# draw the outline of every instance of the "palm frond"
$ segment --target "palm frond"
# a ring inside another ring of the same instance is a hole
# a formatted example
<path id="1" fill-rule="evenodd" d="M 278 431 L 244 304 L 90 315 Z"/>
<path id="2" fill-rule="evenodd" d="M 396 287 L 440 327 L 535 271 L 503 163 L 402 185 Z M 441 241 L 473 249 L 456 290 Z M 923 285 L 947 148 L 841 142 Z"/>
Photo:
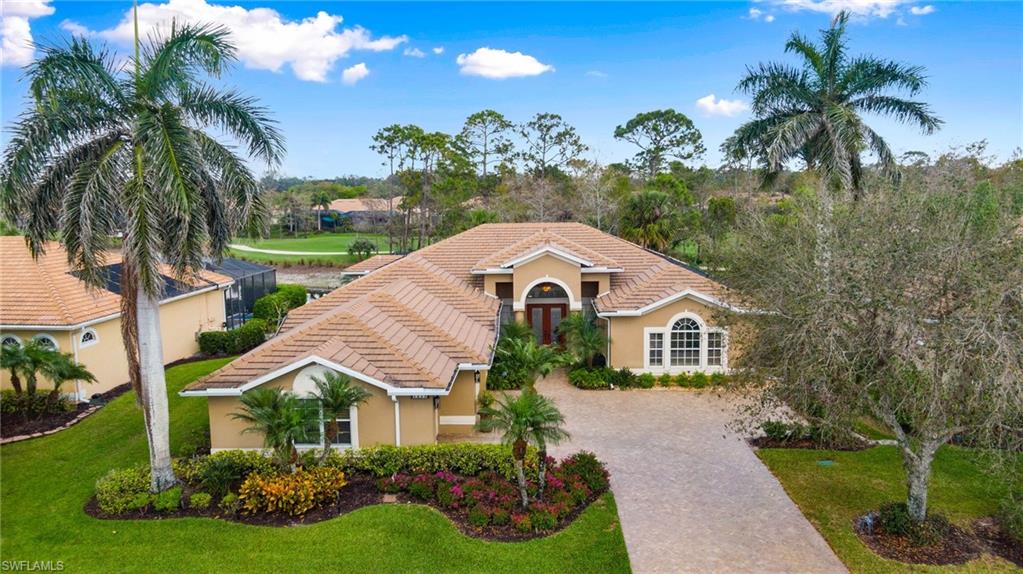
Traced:
<path id="1" fill-rule="evenodd" d="M 928 104 L 921 102 L 911 101 L 891 96 L 875 95 L 870 95 L 853 100 L 848 104 L 855 109 L 880 115 L 892 117 L 901 123 L 918 125 L 925 134 L 930 135 L 939 129 L 944 122 L 932 113 Z"/>
<path id="2" fill-rule="evenodd" d="M 838 79 L 841 75 L 841 71 L 845 65 L 845 51 L 846 47 L 844 37 L 849 15 L 848 13 L 843 11 L 836 15 L 830 28 L 824 31 L 822 35 L 823 39 L 824 73 L 822 80 L 826 82 L 824 86 L 828 92 L 833 92 Z"/>
<path id="3" fill-rule="evenodd" d="M 143 52 L 141 66 L 144 71 L 139 82 L 139 90 L 145 97 L 155 100 L 162 99 L 194 82 L 199 71 L 214 77 L 219 77 L 226 65 L 236 59 L 235 49 L 228 39 L 229 31 L 226 27 L 215 25 L 199 25 L 191 24 L 179 25 L 173 23 L 170 35 L 165 38 L 155 35 L 151 37 Z"/>
<path id="4" fill-rule="evenodd" d="M 50 107 L 58 106 L 70 99 L 87 99 L 95 106 L 120 107 L 125 101 L 122 89 L 116 77 L 117 71 L 113 54 L 105 48 L 96 48 L 85 38 L 73 37 L 67 47 L 41 46 L 44 56 L 29 65 L 26 72 L 31 94 L 38 105 Z"/>
<path id="5" fill-rule="evenodd" d="M 805 64 L 816 73 L 818 79 L 824 78 L 826 72 L 825 68 L 824 57 L 820 52 L 816 46 L 805 37 L 797 33 L 793 33 L 785 45 L 785 52 L 798 54 L 805 60 Z"/>
<path id="6" fill-rule="evenodd" d="M 204 162 L 214 180 L 217 194 L 223 204 L 228 223 L 226 231 L 230 234 L 241 233 L 252 235 L 262 235 L 269 220 L 269 210 L 262 196 L 262 188 L 247 166 L 235 155 L 231 149 L 199 130 L 193 130 L 193 136 L 197 142 Z M 210 252 L 214 257 L 220 256 L 222 251 L 211 247 Z M 208 226 L 212 235 L 214 227 Z"/>
<path id="7" fill-rule="evenodd" d="M 185 88 L 180 95 L 180 105 L 184 113 L 202 125 L 218 127 L 243 142 L 247 146 L 249 154 L 271 165 L 277 165 L 283 157 L 284 143 L 283 135 L 276 126 L 276 122 L 271 119 L 266 108 L 256 105 L 256 100 L 233 91 L 221 92 L 209 86 L 199 86 Z"/>
<path id="8" fill-rule="evenodd" d="M 865 95 L 873 95 L 887 89 L 897 89 L 906 90 L 911 96 L 917 93 L 927 84 L 923 66 L 911 66 L 891 61 L 886 61 L 873 57 L 862 57 L 854 60 L 846 67 L 838 84 L 838 91 L 844 94 L 848 98 Z"/>
<path id="9" fill-rule="evenodd" d="M 860 124 L 861 136 L 866 143 L 871 152 L 876 156 L 881 173 L 892 181 L 897 183 L 902 175 L 898 164 L 891 150 L 883 138 L 871 128 L 865 124 Z"/>
<path id="10" fill-rule="evenodd" d="M 766 158 L 771 170 L 781 170 L 785 162 L 793 158 L 810 142 L 821 133 L 823 123 L 819 114 L 807 112 L 799 112 L 777 118 L 771 127 L 766 151 Z"/>

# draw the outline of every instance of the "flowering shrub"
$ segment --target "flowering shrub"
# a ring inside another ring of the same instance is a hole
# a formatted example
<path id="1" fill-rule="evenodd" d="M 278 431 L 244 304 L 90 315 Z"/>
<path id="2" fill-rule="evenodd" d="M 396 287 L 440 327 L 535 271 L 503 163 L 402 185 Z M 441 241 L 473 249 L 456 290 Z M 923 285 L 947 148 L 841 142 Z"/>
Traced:
<path id="1" fill-rule="evenodd" d="M 594 493 L 603 493 L 609 488 L 609 476 L 606 469 L 593 453 L 585 452 L 579 452 L 563 460 L 559 468 L 555 470 L 554 475 L 559 478 L 569 483 L 582 482 Z"/>
<path id="2" fill-rule="evenodd" d="M 308 470 L 299 470 L 292 474 L 250 474 L 241 485 L 238 496 L 246 513 L 269 512 L 284 512 L 294 516 L 303 515 L 314 508 L 335 500 L 339 492 L 347 483 L 344 472 L 334 468 L 325 467 Z"/>
<path id="3" fill-rule="evenodd" d="M 530 511 L 529 517 L 533 528 L 539 531 L 544 531 L 551 530 L 556 526 L 559 516 L 558 509 L 552 504 L 539 502 L 532 505 Z"/>
<path id="4" fill-rule="evenodd" d="M 514 528 L 520 532 L 527 533 L 532 531 L 532 522 L 529 514 L 521 513 L 516 513 L 511 515 L 511 520 Z"/>

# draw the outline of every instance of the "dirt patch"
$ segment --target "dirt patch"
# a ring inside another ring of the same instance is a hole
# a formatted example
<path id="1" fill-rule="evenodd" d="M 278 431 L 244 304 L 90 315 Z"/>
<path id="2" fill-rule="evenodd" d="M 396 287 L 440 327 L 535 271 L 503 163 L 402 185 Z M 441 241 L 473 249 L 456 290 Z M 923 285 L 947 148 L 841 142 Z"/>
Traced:
<path id="1" fill-rule="evenodd" d="M 298 284 L 306 287 L 333 290 L 342 284 L 343 267 L 335 267 L 291 265 L 286 266 L 276 265 L 277 282 Z"/>
<path id="2" fill-rule="evenodd" d="M 911 564 L 944 565 L 960 565 L 975 559 L 986 549 L 986 545 L 972 533 L 953 525 L 948 525 L 942 537 L 936 543 L 925 545 L 915 544 L 909 537 L 889 534 L 876 527 L 872 528 L 865 525 L 876 521 L 867 519 L 869 515 L 855 520 L 854 529 L 861 541 L 878 555 L 885 558 Z"/>
<path id="3" fill-rule="evenodd" d="M 772 439 L 762 435 L 761 437 L 751 438 L 746 441 L 753 447 L 758 448 L 787 449 L 822 450 L 845 451 L 861 451 L 875 446 L 868 442 L 854 439 L 838 443 L 821 443 L 810 439 L 780 440 Z"/>
<path id="4" fill-rule="evenodd" d="M 1023 568 L 1023 543 L 1007 534 L 996 518 L 987 517 L 975 521 L 972 526 L 975 534 L 987 547 L 989 551 Z"/>
<path id="5" fill-rule="evenodd" d="M 464 535 L 475 538 L 494 541 L 522 541 L 549 536 L 567 527 L 593 503 L 602 504 L 598 495 L 575 509 L 559 521 L 554 529 L 541 532 L 519 532 L 510 525 L 479 528 L 469 523 L 467 514 L 455 509 L 442 508 L 432 503 L 412 499 L 403 494 L 397 495 L 396 502 L 384 502 L 385 495 L 379 491 L 376 478 L 365 475 L 352 475 L 335 503 L 312 510 L 303 516 L 296 517 L 283 514 L 261 513 L 250 515 L 239 512 L 235 513 L 222 511 L 215 503 L 206 509 L 200 510 L 184 508 L 174 512 L 156 512 L 150 509 L 115 515 L 107 514 L 100 509 L 95 497 L 90 498 L 83 510 L 88 515 L 101 520 L 161 520 L 188 517 L 203 517 L 261 526 L 286 527 L 310 524 L 332 519 L 364 507 L 379 504 L 415 504 L 433 508 L 448 518 Z M 186 501 L 190 493 L 187 486 L 182 498 Z"/>

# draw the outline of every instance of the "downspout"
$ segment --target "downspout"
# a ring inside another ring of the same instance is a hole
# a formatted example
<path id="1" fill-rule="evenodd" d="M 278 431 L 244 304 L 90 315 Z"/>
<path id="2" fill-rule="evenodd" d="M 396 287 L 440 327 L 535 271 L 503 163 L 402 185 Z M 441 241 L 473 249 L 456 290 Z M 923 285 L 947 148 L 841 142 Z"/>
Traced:
<path id="1" fill-rule="evenodd" d="M 393 403 L 394 401 L 395 429 L 395 446 L 401 446 L 400 412 L 400 408 L 399 397 L 395 396 L 391 396 Z"/>
<path id="2" fill-rule="evenodd" d="M 79 331 L 77 336 L 72 340 L 73 358 L 75 364 L 80 365 L 78 352 L 81 339 L 84 334 L 85 329 L 83 326 Z M 75 383 L 76 401 L 81 403 L 83 399 L 81 388 L 81 381 L 76 379 Z"/>

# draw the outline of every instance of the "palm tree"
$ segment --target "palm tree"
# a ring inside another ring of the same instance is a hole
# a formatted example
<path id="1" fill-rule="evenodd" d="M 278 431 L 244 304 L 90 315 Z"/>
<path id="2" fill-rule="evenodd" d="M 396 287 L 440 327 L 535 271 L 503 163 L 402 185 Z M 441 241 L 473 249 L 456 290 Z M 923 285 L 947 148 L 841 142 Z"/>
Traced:
<path id="1" fill-rule="evenodd" d="M 538 345 L 533 338 L 522 339 L 514 338 L 507 338 L 500 341 L 495 353 L 496 359 L 506 368 L 516 374 L 512 378 L 531 388 L 538 377 L 546 377 L 556 368 L 562 364 L 560 353 L 553 346 Z"/>
<path id="2" fill-rule="evenodd" d="M 250 424 L 243 432 L 254 432 L 262 434 L 265 447 L 274 451 L 274 457 L 282 467 L 289 466 L 293 469 L 298 459 L 298 453 L 295 444 L 306 437 L 311 426 L 319 424 L 318 412 L 305 408 L 298 397 L 279 388 L 259 388 L 244 393 L 239 400 L 242 404 L 241 411 L 232 413 L 232 417 Z"/>
<path id="3" fill-rule="evenodd" d="M 563 430 L 564 418 L 552 402 L 528 388 L 516 397 L 506 394 L 498 399 L 497 406 L 486 409 L 486 418 L 478 425 L 480 429 L 486 432 L 497 430 L 502 432 L 502 444 L 512 447 L 512 451 L 520 494 L 522 508 L 528 508 L 529 502 L 524 466 L 528 443 L 533 442 L 539 450 L 539 486 L 537 499 L 541 498 L 546 479 L 546 449 L 548 443 L 556 444 L 569 437 L 567 432 Z"/>
<path id="4" fill-rule="evenodd" d="M 40 372 L 52 382 L 53 388 L 48 399 L 55 401 L 60 397 L 60 390 L 63 384 L 70 381 L 82 381 L 86 383 L 92 383 L 96 381 L 95 376 L 85 367 L 77 363 L 72 354 L 50 351 L 51 355 L 47 361 L 40 367 Z"/>
<path id="5" fill-rule="evenodd" d="M 21 375 L 25 370 L 29 362 L 29 358 L 27 355 L 23 346 L 18 344 L 4 344 L 0 350 L 0 368 L 8 370 L 10 374 L 10 381 L 15 394 L 19 395 L 23 393 L 21 382 Z"/>
<path id="6" fill-rule="evenodd" d="M 322 211 L 330 208 L 331 198 L 329 194 L 326 191 L 321 190 L 313 192 L 311 199 L 312 206 L 317 210 L 317 230 L 322 231 Z"/>
<path id="7" fill-rule="evenodd" d="M 624 238 L 649 249 L 664 252 L 674 243 L 679 226 L 676 206 L 669 194 L 656 190 L 644 190 L 632 195 L 626 200 L 621 218 L 621 233 Z"/>
<path id="8" fill-rule="evenodd" d="M 595 323 L 582 312 L 574 312 L 567 317 L 559 324 L 558 331 L 562 336 L 568 351 L 580 362 L 591 368 L 596 355 L 606 350 L 607 339 L 603 331 L 597 327 Z"/>
<path id="9" fill-rule="evenodd" d="M 35 395 L 37 391 L 38 379 L 38 373 L 47 373 L 49 364 L 54 361 L 54 355 L 60 355 L 35 339 L 20 345 L 4 345 L 0 357 L 0 365 L 5 369 L 9 370 L 11 377 L 11 383 L 16 393 L 21 394 L 21 382 L 23 378 L 26 384 L 25 393 Z"/>
<path id="10" fill-rule="evenodd" d="M 353 385 L 351 378 L 343 374 L 330 372 L 321 377 L 312 377 L 317 389 L 324 420 L 326 421 L 326 435 L 324 439 L 324 446 L 321 456 L 321 462 L 325 461 L 330 451 L 331 441 L 337 436 L 338 430 L 337 418 L 347 418 L 350 408 L 364 402 L 370 397 L 371 393 L 362 387 Z"/>
<path id="11" fill-rule="evenodd" d="M 861 194 L 862 175 L 861 152 L 867 149 L 875 155 L 882 172 L 894 179 L 898 177 L 898 165 L 885 140 L 864 122 L 862 114 L 867 113 L 888 116 L 902 123 L 915 124 L 927 135 L 940 128 L 942 121 L 932 114 L 927 104 L 890 95 L 891 91 L 905 91 L 912 97 L 927 85 L 923 68 L 868 56 L 852 57 L 848 56 L 845 34 L 849 14 L 842 12 L 834 20 L 830 28 L 822 32 L 822 40 L 819 46 L 795 32 L 785 45 L 786 51 L 800 56 L 801 64 L 798 68 L 778 63 L 761 64 L 749 70 L 737 89 L 752 96 L 752 109 L 755 119 L 741 126 L 726 143 L 728 155 L 739 156 L 746 150 L 755 150 L 771 171 L 778 173 L 790 159 L 801 159 L 820 174 L 823 186 L 834 180 L 857 197 Z"/>
<path id="12" fill-rule="evenodd" d="M 83 38 L 72 38 L 66 47 L 45 47 L 43 57 L 25 70 L 34 102 L 16 123 L 0 169 L 0 188 L 5 212 L 24 231 L 33 255 L 39 255 L 56 229 L 74 270 L 91 285 L 104 285 L 106 250 L 114 233 L 123 232 L 121 286 L 123 335 L 131 381 L 144 414 L 148 441 L 153 491 L 163 491 L 177 482 L 170 462 L 168 409 L 161 340 L 159 304 L 166 269 L 183 280 L 196 275 L 206 257 L 218 258 L 225 252 L 231 233 L 244 227 L 260 231 L 265 211 L 258 184 L 243 158 L 203 130 L 211 128 L 243 144 L 249 156 L 273 166 L 283 154 L 283 138 L 266 112 L 251 98 L 204 83 L 202 75 L 217 78 L 236 57 L 225 28 L 199 25 L 172 26 L 168 36 L 152 35 L 144 46 L 139 41 L 136 15 L 135 53 L 128 65 L 120 65 L 115 55 Z"/>

